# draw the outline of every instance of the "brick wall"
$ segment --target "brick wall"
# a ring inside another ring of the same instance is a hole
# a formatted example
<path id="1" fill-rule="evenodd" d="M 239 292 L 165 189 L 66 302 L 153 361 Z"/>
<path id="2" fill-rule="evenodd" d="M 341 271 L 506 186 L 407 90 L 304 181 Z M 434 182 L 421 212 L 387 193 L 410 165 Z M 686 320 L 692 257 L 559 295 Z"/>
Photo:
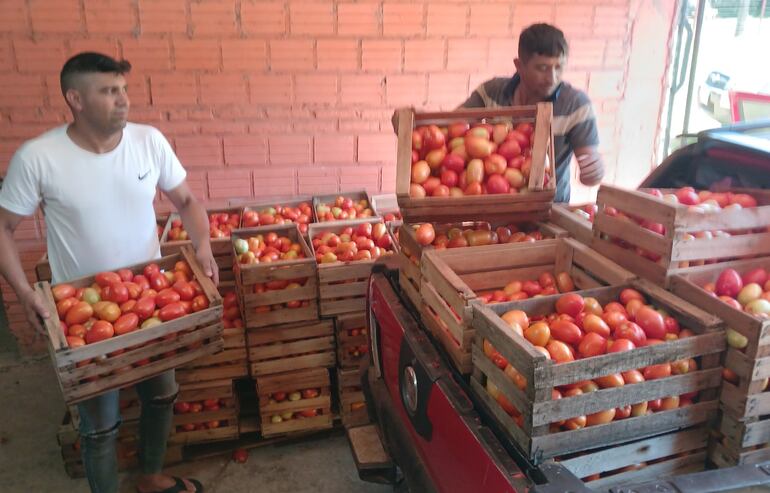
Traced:
<path id="1" fill-rule="evenodd" d="M 532 22 L 553 22 L 567 33 L 572 53 L 566 78 L 590 94 L 597 110 L 604 156 L 614 178 L 621 146 L 623 107 L 631 101 L 659 109 L 663 75 L 628 94 L 631 54 L 668 44 L 674 3 L 649 0 L 522 0 L 508 1 L 286 0 L 3 0 L 0 4 L 0 175 L 14 150 L 23 141 L 70 117 L 59 90 L 58 71 L 68 56 L 83 50 L 96 50 L 129 59 L 135 67 L 129 78 L 133 120 L 155 125 L 164 132 L 190 173 L 191 185 L 202 200 L 209 202 L 264 195 L 264 184 L 269 184 L 271 194 L 309 194 L 367 187 L 370 191 L 392 191 L 395 184 L 395 139 L 389 121 L 394 108 L 405 104 L 427 109 L 451 109 L 460 103 L 481 82 L 491 76 L 512 74 L 518 31 Z M 44 239 L 40 217 L 25 221 L 17 237 L 39 249 Z M 650 169 L 655 133 L 648 138 L 648 152 L 622 164 Z M 633 26 L 648 12 L 658 13 L 658 23 L 638 35 Z M 168 209 L 161 196 L 158 208 Z M 576 198 L 587 192 L 577 188 Z M 663 59 L 667 50 L 655 52 Z"/>

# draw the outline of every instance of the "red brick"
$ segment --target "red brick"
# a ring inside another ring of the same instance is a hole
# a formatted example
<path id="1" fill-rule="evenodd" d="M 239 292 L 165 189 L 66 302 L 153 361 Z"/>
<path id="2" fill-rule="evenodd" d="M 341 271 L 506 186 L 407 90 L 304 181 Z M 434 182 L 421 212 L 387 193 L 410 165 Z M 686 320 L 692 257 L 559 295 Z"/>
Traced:
<path id="1" fill-rule="evenodd" d="M 170 121 L 210 121 L 214 120 L 214 115 L 212 109 L 208 107 L 199 106 L 192 108 L 174 108 L 164 112 Z"/>
<path id="2" fill-rule="evenodd" d="M 268 138 L 270 162 L 272 165 L 291 164 L 308 164 L 312 162 L 312 138 L 308 136 L 296 135 L 288 135 L 286 136 L 271 136 Z"/>
<path id="3" fill-rule="evenodd" d="M 428 83 L 428 105 L 432 107 L 437 107 L 443 109 L 449 109 L 457 106 L 467 99 L 469 93 L 468 88 L 468 76 L 463 74 L 429 74 Z"/>
<path id="4" fill-rule="evenodd" d="M 426 102 L 426 89 L 427 85 L 425 75 L 388 75 L 386 79 L 386 99 L 387 105 L 391 107 L 409 106 L 422 107 Z"/>
<path id="5" fill-rule="evenodd" d="M 265 109 L 266 119 L 272 120 L 273 119 L 287 119 L 292 120 L 301 119 L 314 118 L 317 110 L 304 107 L 290 106 L 291 107 L 283 106 L 273 106 Z"/>
<path id="6" fill-rule="evenodd" d="M 13 155 L 23 142 L 22 139 L 17 139 L 13 140 L 0 140 L 0 174 L 5 175 L 10 161 Z"/>
<path id="7" fill-rule="evenodd" d="M 0 107 L 7 108 L 36 107 L 40 106 L 43 102 L 46 92 L 41 77 L 34 75 L 4 74 L 0 72 Z"/>
<path id="8" fill-rule="evenodd" d="M 625 36 L 628 29 L 629 21 L 628 6 L 607 6 L 597 5 L 595 12 L 593 31 L 594 34 L 600 36 Z"/>
<path id="9" fill-rule="evenodd" d="M 586 37 L 591 35 L 594 16 L 594 9 L 593 5 L 560 5 L 555 11 L 555 23 L 565 34 L 568 40 L 578 37 Z"/>
<path id="10" fill-rule="evenodd" d="M 249 82 L 250 94 L 250 102 L 260 104 L 284 104 L 291 103 L 292 99 L 292 89 L 293 87 L 291 77 L 287 75 L 252 75 Z"/>
<path id="11" fill-rule="evenodd" d="M 462 39 L 460 40 L 449 40 L 448 44 L 447 65 L 447 70 L 451 70 L 471 72 L 477 72 L 486 69 L 486 63 L 488 58 L 489 42 L 487 39 Z"/>
<path id="12" fill-rule="evenodd" d="M 314 162 L 322 164 L 352 164 L 355 160 L 355 140 L 354 136 L 348 135 L 316 135 L 314 141 Z"/>
<path id="13" fill-rule="evenodd" d="M 339 169 L 332 167 L 313 167 L 309 168 L 299 168 L 297 171 L 298 193 L 302 195 L 314 194 L 335 193 L 339 192 Z"/>
<path id="14" fill-rule="evenodd" d="M 143 73 L 133 72 L 126 75 L 126 80 L 128 93 L 132 109 L 149 105 L 151 103 L 148 83 L 147 78 Z"/>
<path id="15" fill-rule="evenodd" d="M 239 135 L 246 134 L 248 130 L 248 124 L 244 122 L 234 122 L 215 120 L 217 121 L 201 122 L 200 127 L 201 134 L 208 135 Z"/>
<path id="16" fill-rule="evenodd" d="M 146 38 L 138 39 L 129 39 L 121 39 L 123 53 L 123 57 L 131 62 L 133 67 L 142 71 L 153 70 L 166 70 L 171 69 L 171 51 L 168 40 L 164 39 L 150 39 Z"/>
<path id="17" fill-rule="evenodd" d="M 231 0 L 207 0 L 196 2 L 190 2 L 192 29 L 194 35 L 229 35 L 237 33 L 236 14 L 236 8 L 235 3 Z"/>
<path id="18" fill-rule="evenodd" d="M 223 161 L 222 146 L 221 139 L 216 137 L 198 136 L 193 137 L 176 137 L 174 140 L 176 153 L 182 164 L 186 167 L 208 167 L 223 166 Z"/>
<path id="19" fill-rule="evenodd" d="M 246 81 L 244 76 L 239 74 L 201 74 L 200 79 L 201 103 L 206 104 L 241 103 L 247 101 L 247 94 Z"/>
<path id="20" fill-rule="evenodd" d="M 30 32 L 30 23 L 25 0 L 5 0 L 0 3 L 0 32 L 5 32 L 26 33 Z"/>
<path id="21" fill-rule="evenodd" d="M 445 41 L 440 39 L 423 39 L 419 40 L 406 40 L 404 44 L 404 71 L 423 73 L 427 71 L 436 71 L 443 70 L 445 66 L 446 48 Z"/>
<path id="22" fill-rule="evenodd" d="M 260 0 L 243 0 L 241 4 L 241 24 L 244 31 L 250 34 L 284 34 L 287 30 L 287 13 L 283 2 L 267 2 Z"/>
<path id="23" fill-rule="evenodd" d="M 296 83 L 295 94 L 295 100 L 299 103 L 324 104 L 333 104 L 337 102 L 338 84 L 336 75 L 297 75 L 295 79 Z"/>
<path id="24" fill-rule="evenodd" d="M 3 121 L 0 124 L 0 133 L 4 138 L 17 139 L 22 139 L 26 140 L 38 136 L 51 128 L 51 124 L 27 123 L 23 124 L 19 123 L 13 124 Z"/>
<path id="25" fill-rule="evenodd" d="M 199 200 L 206 200 L 207 196 L 207 185 L 206 172 L 202 170 L 188 169 L 186 180 L 194 195 Z"/>
<path id="26" fill-rule="evenodd" d="M 429 4 L 427 8 L 427 36 L 451 36 L 460 37 L 465 36 L 467 30 L 468 6 L 464 4 L 450 4 L 443 2 Z"/>
<path id="27" fill-rule="evenodd" d="M 319 39 L 317 42 L 317 59 L 318 70 L 323 71 L 354 71 L 358 69 L 359 57 L 359 43 L 357 40 Z"/>
<path id="28" fill-rule="evenodd" d="M 290 29 L 292 35 L 330 35 L 334 33 L 334 6 L 332 2 L 304 2 L 291 0 L 289 4 Z"/>
<path id="29" fill-rule="evenodd" d="M 541 22 L 552 23 L 554 16 L 554 6 L 550 4 L 525 4 L 517 1 L 513 6 L 512 34 L 517 37 L 523 29 L 532 24 Z"/>
<path id="30" fill-rule="evenodd" d="M 371 193 L 376 193 L 380 191 L 380 172 L 381 168 L 377 166 L 357 166 L 347 168 L 341 170 L 339 179 L 340 183 L 340 190 L 357 190 L 364 189 Z"/>
<path id="31" fill-rule="evenodd" d="M 45 92 L 48 106 L 58 110 L 63 110 L 67 112 L 71 112 L 62 94 L 61 89 L 60 79 L 58 75 L 48 75 L 44 77 Z"/>
<path id="32" fill-rule="evenodd" d="M 9 72 L 13 71 L 14 67 L 14 60 L 13 51 L 11 45 L 10 40 L 0 40 L 0 70 L 4 71 Z"/>
<path id="33" fill-rule="evenodd" d="M 418 4 L 406 4 L 385 2 L 383 6 L 383 35 L 388 36 L 412 37 L 424 35 L 425 31 L 425 7 L 422 3 Z"/>
<path id="34" fill-rule="evenodd" d="M 265 168 L 253 169 L 254 191 L 255 197 L 260 199 L 271 196 L 288 195 L 296 195 L 296 170 L 291 168 L 271 169 Z"/>
<path id="35" fill-rule="evenodd" d="M 267 140 L 264 136 L 243 135 L 238 136 L 227 136 L 223 138 L 224 148 L 224 157 L 226 166 L 263 166 L 267 165 L 267 155 L 268 151 Z"/>
<path id="36" fill-rule="evenodd" d="M 388 163 L 383 165 L 381 171 L 381 193 L 394 193 L 396 190 L 396 167 L 395 163 Z"/>
<path id="37" fill-rule="evenodd" d="M 161 121 L 156 123 L 156 127 L 170 140 L 175 137 L 182 136 L 188 136 L 191 134 L 198 134 L 200 130 L 200 124 L 196 122 L 175 122 Z"/>
<path id="38" fill-rule="evenodd" d="M 117 42 L 116 40 L 93 38 L 87 39 L 71 39 L 68 43 L 69 47 L 67 51 L 67 56 L 73 56 L 79 53 L 88 51 L 102 53 L 117 58 L 121 58 Z"/>
<path id="39" fill-rule="evenodd" d="M 238 40 L 222 40 L 222 47 L 223 66 L 225 71 L 236 70 L 263 71 L 267 66 L 267 46 L 265 40 L 249 39 L 240 39 Z"/>
<path id="40" fill-rule="evenodd" d="M 81 14 L 80 0 L 30 0 L 29 5 L 32 28 L 35 34 L 56 33 L 61 33 L 70 34 L 82 32 L 84 24 Z"/>
<path id="41" fill-rule="evenodd" d="M 469 34 L 472 36 L 497 36 L 510 34 L 511 16 L 511 12 L 510 3 L 500 3 L 482 2 L 484 3 L 472 4 L 470 7 Z"/>
<path id="42" fill-rule="evenodd" d="M 249 123 L 249 133 L 258 135 L 292 133 L 292 126 L 290 120 L 270 120 L 268 121 L 258 121 Z"/>
<path id="43" fill-rule="evenodd" d="M 163 113 L 154 108 L 146 107 L 144 108 L 131 108 L 130 112 L 131 120 L 140 123 L 151 124 L 152 126 L 156 122 L 163 121 L 164 117 Z"/>
<path id="44" fill-rule="evenodd" d="M 139 0 L 139 13 L 140 29 L 143 34 L 152 33 L 186 33 L 188 28 L 186 6 L 186 0 Z"/>
<path id="45" fill-rule="evenodd" d="M 247 106 L 227 107 L 222 107 L 214 108 L 214 114 L 217 118 L 230 120 L 239 119 L 265 119 L 265 113 L 263 109 L 248 105 Z"/>
<path id="46" fill-rule="evenodd" d="M 605 46 L 605 41 L 601 39 L 576 39 L 570 43 L 570 53 L 568 62 L 570 67 L 583 68 L 597 68 L 602 66 L 604 60 Z"/>
<path id="47" fill-rule="evenodd" d="M 509 38 L 499 39 L 489 39 L 489 53 L 487 65 L 490 70 L 494 73 L 502 75 L 512 75 L 515 71 L 515 67 L 513 61 L 516 58 L 518 49 L 518 41 Z"/>
<path id="48" fill-rule="evenodd" d="M 608 41 L 606 47 L 604 65 L 606 67 L 620 67 L 625 66 L 627 59 L 630 55 L 630 51 L 626 45 L 621 41 Z"/>
<path id="49" fill-rule="evenodd" d="M 370 75 L 342 75 L 341 80 L 340 95 L 341 103 L 345 105 L 352 104 L 361 104 L 371 106 L 380 106 L 383 104 L 384 92 L 384 79 L 382 76 Z"/>
<path id="50" fill-rule="evenodd" d="M 84 0 L 84 5 L 86 25 L 88 33 L 121 34 L 132 34 L 138 31 L 138 22 L 137 13 L 131 1 L 131 3 L 120 0 Z"/>
<path id="51" fill-rule="evenodd" d="M 220 45 L 215 40 L 185 40 L 175 39 L 173 42 L 175 61 L 174 67 L 178 70 L 217 70 L 221 67 L 220 52 L 221 52 Z"/>
<path id="52" fill-rule="evenodd" d="M 313 40 L 293 40 L 270 40 L 270 67 L 272 71 L 289 71 L 312 70 L 314 67 Z"/>
<path id="53" fill-rule="evenodd" d="M 343 36 L 377 36 L 380 32 L 380 15 L 381 9 L 379 3 L 370 2 L 356 3 L 345 3 L 339 2 L 337 8 L 338 35 Z"/>
<path id="54" fill-rule="evenodd" d="M 362 40 L 362 67 L 364 71 L 401 71 L 402 50 L 400 41 L 380 40 Z"/>
<path id="55" fill-rule="evenodd" d="M 208 171 L 208 185 L 209 197 L 212 199 L 224 199 L 232 197 L 247 197 L 252 196 L 252 180 L 250 170 L 226 169 L 225 170 Z"/>
<path id="56" fill-rule="evenodd" d="M 395 134 L 391 133 L 380 133 L 382 134 L 359 135 L 357 148 L 358 152 L 357 156 L 359 162 L 363 163 L 368 162 L 372 163 L 377 162 L 390 162 L 395 161 L 397 140 Z"/>
<path id="57" fill-rule="evenodd" d="M 365 133 L 378 132 L 382 130 L 380 122 L 361 118 L 357 118 L 353 119 L 339 120 L 339 131 L 347 133 Z"/>
<path id="58" fill-rule="evenodd" d="M 337 131 L 337 120 L 324 120 L 318 119 L 302 120 L 292 119 L 292 133 L 301 134 L 333 133 Z"/>
<path id="59" fill-rule="evenodd" d="M 48 40 L 42 40 L 37 42 L 18 39 L 13 41 L 16 58 L 16 63 L 20 72 L 42 72 L 49 73 L 53 72 L 58 73 L 66 60 L 67 56 L 63 45 L 60 41 Z"/>
<path id="60" fill-rule="evenodd" d="M 197 104 L 198 100 L 197 95 L 197 83 L 194 77 L 188 75 L 178 74 L 159 74 L 150 76 L 151 95 L 153 104 Z"/>

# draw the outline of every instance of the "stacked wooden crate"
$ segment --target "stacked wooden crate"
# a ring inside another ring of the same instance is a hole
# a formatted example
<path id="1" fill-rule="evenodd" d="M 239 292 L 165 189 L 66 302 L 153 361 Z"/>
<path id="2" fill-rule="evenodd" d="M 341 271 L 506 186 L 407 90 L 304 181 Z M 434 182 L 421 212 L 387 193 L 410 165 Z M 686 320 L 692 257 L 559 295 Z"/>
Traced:
<path id="1" fill-rule="evenodd" d="M 174 407 L 174 413 L 172 433 L 168 442 L 173 445 L 186 445 L 211 441 L 219 441 L 239 438 L 238 420 L 239 416 L 237 395 L 234 391 L 234 381 L 230 378 L 223 379 L 184 383 L 180 384 L 179 394 Z"/>
<path id="2" fill-rule="evenodd" d="M 474 315 L 473 303 L 479 299 L 479 292 L 500 290 L 513 281 L 537 280 L 542 273 L 549 273 L 553 276 L 562 273 L 568 273 L 577 289 L 586 289 L 609 284 L 619 284 L 636 276 L 597 254 L 584 245 L 572 239 L 559 238 L 524 244 L 506 244 L 477 247 L 427 251 L 423 253 L 420 294 L 424 302 L 420 311 L 423 322 L 443 347 L 458 370 L 463 374 L 469 374 L 471 370 L 471 346 L 475 332 L 472 324 Z"/>
<path id="3" fill-rule="evenodd" d="M 720 398 L 721 410 L 719 433 L 711 445 L 710 456 L 712 461 L 721 468 L 741 464 L 756 464 L 770 459 L 770 394 L 767 390 L 770 371 L 770 303 L 767 299 L 768 286 L 766 281 L 753 290 L 757 291 L 752 295 L 749 288 L 746 294 L 720 299 L 714 295 L 715 284 L 725 269 L 733 269 L 743 277 L 753 271 L 764 278 L 770 266 L 770 258 L 764 258 L 730 262 L 693 268 L 685 274 L 675 276 L 671 282 L 674 293 L 722 319 L 727 327 L 728 348 L 724 361 L 724 371 Z"/>
<path id="4" fill-rule="evenodd" d="M 334 330 L 332 321 L 319 319 L 318 311 L 317 266 L 311 249 L 295 223 L 237 230 L 233 238 L 234 245 L 240 240 L 251 241 L 255 247 L 271 234 L 278 238 L 288 238 L 293 245 L 298 245 L 302 255 L 292 259 L 277 259 L 269 262 L 241 263 L 241 254 L 236 252 L 235 276 L 238 295 L 242 307 L 245 326 L 250 375 L 254 379 L 257 391 L 261 433 L 265 437 L 328 427 L 332 424 L 329 374 L 327 369 L 335 364 Z"/>
<path id="5" fill-rule="evenodd" d="M 360 381 L 360 365 L 368 353 L 369 344 L 367 332 L 367 313 L 363 311 L 354 313 L 345 314 L 335 317 L 335 322 L 337 342 L 337 386 L 340 417 L 344 426 L 348 427 L 361 425 L 369 422 Z"/>
<path id="6" fill-rule="evenodd" d="M 554 203 L 551 212 L 550 221 L 568 232 L 569 236 L 585 244 L 590 244 L 593 236 L 592 228 L 592 224 L 595 214 L 597 208 L 596 204 L 571 205 Z"/>

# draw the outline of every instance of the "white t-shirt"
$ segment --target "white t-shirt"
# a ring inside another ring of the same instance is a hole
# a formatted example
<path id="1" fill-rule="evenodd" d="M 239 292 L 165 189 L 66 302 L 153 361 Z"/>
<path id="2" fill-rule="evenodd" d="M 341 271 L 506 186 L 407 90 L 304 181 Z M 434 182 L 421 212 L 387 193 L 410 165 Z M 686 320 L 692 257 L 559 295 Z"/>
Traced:
<path id="1" fill-rule="evenodd" d="M 157 185 L 164 191 L 172 190 L 183 182 L 187 174 L 164 136 L 152 126 L 128 123 L 117 147 L 108 153 L 96 154 L 77 146 L 66 133 L 67 125 L 55 128 L 23 144 L 13 157 L 0 193 L 0 206 L 18 215 L 32 215 L 40 203 L 45 216 L 49 259 L 54 283 L 65 281 L 158 258 L 160 253 L 153 202 Z"/>

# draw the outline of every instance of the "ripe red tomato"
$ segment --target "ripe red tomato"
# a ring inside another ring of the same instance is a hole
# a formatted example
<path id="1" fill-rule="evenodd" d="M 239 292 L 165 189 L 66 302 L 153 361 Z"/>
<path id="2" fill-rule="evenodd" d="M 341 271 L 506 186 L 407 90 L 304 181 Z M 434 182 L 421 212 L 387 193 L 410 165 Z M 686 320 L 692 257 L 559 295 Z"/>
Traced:
<path id="1" fill-rule="evenodd" d="M 86 343 L 90 344 L 111 338 L 115 333 L 112 323 L 102 320 L 97 320 L 87 332 L 85 339 Z"/>
<path id="2" fill-rule="evenodd" d="M 169 280 L 163 273 L 158 272 L 151 275 L 149 279 L 150 279 L 150 284 L 151 288 L 157 290 L 155 291 L 160 291 L 171 286 Z"/>
<path id="3" fill-rule="evenodd" d="M 435 231 L 433 225 L 429 223 L 423 223 L 417 228 L 416 233 L 416 237 L 419 244 L 425 246 L 430 245 L 434 241 L 435 237 Z"/>
<path id="4" fill-rule="evenodd" d="M 631 288 L 627 288 L 622 290 L 619 296 L 619 300 L 623 305 L 627 305 L 629 301 L 633 299 L 637 299 L 644 303 L 646 302 L 642 294 L 638 291 Z"/>
<path id="5" fill-rule="evenodd" d="M 57 303 L 62 300 L 70 298 L 76 297 L 76 288 L 70 284 L 59 284 L 52 287 L 51 289 L 54 299 Z"/>
<path id="6" fill-rule="evenodd" d="M 582 326 L 586 333 L 595 333 L 606 339 L 610 336 L 610 328 L 606 322 L 600 317 L 592 313 L 591 313 L 584 316 L 582 320 Z"/>
<path id="7" fill-rule="evenodd" d="M 140 288 L 140 293 L 147 290 L 148 289 L 150 289 L 150 284 L 148 278 L 142 274 L 143 275 L 138 275 L 133 278 L 132 282 L 139 286 Z"/>
<path id="8" fill-rule="evenodd" d="M 634 343 L 634 345 L 638 347 L 643 346 L 647 338 L 647 337 L 643 330 L 635 322 L 626 321 L 621 323 L 615 331 L 614 336 L 619 339 L 627 339 Z"/>
<path id="9" fill-rule="evenodd" d="M 95 281 L 99 286 L 103 288 L 113 283 L 118 283 L 123 282 L 119 275 L 114 272 L 100 272 L 95 275 Z"/>
<path id="10" fill-rule="evenodd" d="M 122 281 L 118 281 L 108 285 L 102 289 L 102 300 L 109 301 L 119 304 L 123 303 L 129 300 L 129 291 Z"/>
<path id="11" fill-rule="evenodd" d="M 66 339 L 69 348 L 72 349 L 83 346 L 86 344 L 84 339 L 80 337 L 76 336 L 67 336 Z"/>
<path id="12" fill-rule="evenodd" d="M 161 321 L 165 322 L 171 320 L 182 317 L 186 314 L 186 310 L 184 305 L 181 302 L 177 301 L 168 304 L 162 307 L 159 312 L 158 317 Z"/>
<path id="13" fill-rule="evenodd" d="M 546 346 L 546 348 L 551 357 L 557 364 L 567 362 L 574 361 L 574 356 L 568 345 L 563 342 L 556 340 L 552 339 Z"/>
<path id="14" fill-rule="evenodd" d="M 154 297 L 143 297 L 138 300 L 134 306 L 133 312 L 138 316 L 141 321 L 143 321 L 148 318 L 151 317 L 156 307 Z"/>
<path id="15" fill-rule="evenodd" d="M 583 309 L 585 304 L 583 297 L 576 293 L 569 293 L 560 297 L 556 302 L 555 306 L 557 313 L 563 314 L 567 314 L 575 318 Z"/>
<path id="16" fill-rule="evenodd" d="M 671 376 L 671 366 L 668 362 L 664 364 L 652 365 L 644 368 L 643 373 L 645 380 L 652 380 L 664 378 Z"/>
<path id="17" fill-rule="evenodd" d="M 80 324 L 84 324 L 88 319 L 92 317 L 94 312 L 92 306 L 85 302 L 78 301 L 67 310 L 64 322 L 69 326 Z"/>
<path id="18" fill-rule="evenodd" d="M 621 339 L 617 339 L 612 342 L 609 346 L 608 351 L 609 353 L 618 352 L 629 351 L 635 349 L 636 345 L 631 341 L 627 339 Z"/>
<path id="19" fill-rule="evenodd" d="M 64 298 L 57 302 L 56 306 L 58 315 L 60 319 L 64 319 L 69 309 L 79 302 L 78 298 L 72 297 Z"/>
<path id="20" fill-rule="evenodd" d="M 181 297 L 179 293 L 173 289 L 167 288 L 158 292 L 157 296 L 155 298 L 155 302 L 160 309 L 169 304 L 180 301 Z"/>
<path id="21" fill-rule="evenodd" d="M 82 338 L 84 338 L 87 330 L 82 324 L 77 324 L 72 326 L 68 327 L 66 334 L 68 336 L 72 336 Z"/>
<path id="22" fill-rule="evenodd" d="M 648 338 L 658 339 L 662 339 L 665 337 L 666 331 L 665 321 L 663 315 L 651 308 L 646 306 L 642 306 L 636 310 L 634 315 L 635 323 L 639 325 L 645 333 Z"/>
<path id="23" fill-rule="evenodd" d="M 117 320 L 114 324 L 114 329 L 115 335 L 121 335 L 130 332 L 134 330 L 138 327 L 139 321 L 139 316 L 135 313 L 125 313 L 117 319 Z"/>
<path id="24" fill-rule="evenodd" d="M 119 271 L 116 272 L 123 282 L 129 282 L 133 280 L 134 275 L 131 270 L 125 268 L 117 270 Z"/>
<path id="25" fill-rule="evenodd" d="M 209 307 L 209 302 L 205 295 L 197 295 L 192 300 L 192 311 L 197 312 L 205 309 Z"/>
<path id="26" fill-rule="evenodd" d="M 585 358 L 595 356 L 606 353 L 607 349 L 607 340 L 597 333 L 591 332 L 586 334 L 580 342 L 578 348 L 578 353 Z"/>
<path id="27" fill-rule="evenodd" d="M 562 319 L 553 321 L 549 324 L 550 326 L 551 337 L 555 339 L 569 344 L 576 345 L 580 343 L 583 338 L 583 333 L 575 324 L 566 320 L 560 320 Z"/>
<path id="28" fill-rule="evenodd" d="M 174 407 L 175 414 L 185 414 L 189 412 L 190 410 L 190 403 L 188 402 L 176 402 L 174 406 Z"/>
<path id="29" fill-rule="evenodd" d="M 629 370 L 621 373 L 625 384 L 633 384 L 640 383 L 645 381 L 643 374 L 638 370 Z"/>

